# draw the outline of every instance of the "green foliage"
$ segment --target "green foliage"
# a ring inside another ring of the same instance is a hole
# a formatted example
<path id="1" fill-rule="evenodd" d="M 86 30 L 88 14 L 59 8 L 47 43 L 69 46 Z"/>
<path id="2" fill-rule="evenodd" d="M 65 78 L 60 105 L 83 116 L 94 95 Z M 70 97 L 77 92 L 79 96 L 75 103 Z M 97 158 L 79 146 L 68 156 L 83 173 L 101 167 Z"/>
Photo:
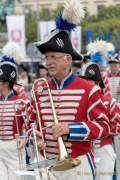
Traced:
<path id="1" fill-rule="evenodd" d="M 120 20 L 119 22 L 120 14 L 120 7 L 118 6 L 112 6 L 108 7 L 104 7 L 100 9 L 97 16 L 90 16 L 87 12 L 84 21 L 83 19 L 82 28 L 82 32 L 83 30 L 82 37 L 82 47 L 83 47 L 82 51 L 85 52 L 86 40 L 85 34 L 87 29 L 91 29 L 92 30 L 94 35 L 94 38 L 95 40 L 98 35 L 98 32 L 102 32 L 103 34 L 107 31 L 110 31 L 112 35 L 112 42 L 113 40 L 115 31 L 117 30 L 118 35 L 120 35 Z M 35 15 L 33 12 L 32 14 L 32 18 L 30 21 L 30 15 L 29 17 L 26 26 L 27 37 L 28 41 L 35 41 L 36 39 L 36 27 L 35 22 L 36 24 Z M 54 19 L 58 13 L 62 11 L 63 7 L 58 7 L 58 8 L 54 10 L 44 9 L 41 10 L 39 16 L 40 16 L 40 20 L 48 21 L 49 20 L 54 20 Z"/>
<path id="2" fill-rule="evenodd" d="M 62 6 L 58 6 L 55 10 L 52 11 L 51 16 L 53 20 L 54 20 L 57 15 L 61 12 L 63 11 L 63 7 Z"/>
<path id="3" fill-rule="evenodd" d="M 114 6 L 104 7 L 98 11 L 98 18 L 102 20 L 104 20 L 112 18 L 120 18 L 120 5 L 116 5 L 118 6 Z"/>
<path id="4" fill-rule="evenodd" d="M 26 34 L 27 42 L 35 42 L 37 39 L 37 33 L 36 18 L 36 13 L 31 11 L 29 11 L 29 12 L 26 16 Z"/>
<path id="5" fill-rule="evenodd" d="M 86 41 L 85 33 L 87 29 L 91 29 L 92 30 L 94 35 L 94 39 L 96 39 L 98 32 L 102 32 L 103 34 L 107 31 L 110 31 L 112 35 L 112 41 L 114 41 L 114 33 L 117 32 L 120 37 L 120 6 L 111 6 L 109 7 L 104 7 L 99 10 L 98 15 L 90 16 L 88 12 L 86 12 L 86 16 L 84 20 L 83 19 L 82 28 L 83 33 L 82 36 L 82 42 L 83 52 L 85 51 Z M 26 14 L 26 34 L 27 42 L 35 42 L 37 39 L 36 20 L 36 12 L 31 10 L 30 9 L 28 14 Z M 39 15 L 39 20 L 43 21 L 54 20 L 54 19 L 59 12 L 62 11 L 63 7 L 58 6 L 55 10 L 50 10 L 46 8 L 40 10 Z M 0 32 L 2 31 L 6 31 L 6 26 L 5 21 L 2 21 L 1 19 L 0 28 Z M 2 12 L 2 9 L 0 9 L 0 12 Z M 120 46 L 120 41 L 119 44 Z"/>
<path id="6" fill-rule="evenodd" d="M 27 42 L 35 42 L 37 39 L 37 34 L 36 19 L 36 12 L 30 10 L 28 14 L 26 16 L 26 34 Z M 49 11 L 51 10 L 45 8 L 40 11 L 39 16 L 39 20 L 44 21 L 46 21 L 53 20 L 58 13 L 59 12 L 62 10 L 62 7 L 58 7 L 58 8 L 52 11 Z"/>
<path id="7" fill-rule="evenodd" d="M 52 15 L 50 14 L 52 14 L 50 10 L 46 8 L 44 8 L 40 11 L 39 15 L 40 13 L 40 20 L 47 21 L 53 19 L 51 17 Z"/>
<path id="8" fill-rule="evenodd" d="M 83 22 L 82 27 L 83 32 L 82 43 L 83 43 L 82 50 L 84 53 L 86 50 L 86 41 L 85 34 L 87 29 L 89 29 L 93 31 L 93 37 L 95 40 L 98 35 L 98 32 L 102 32 L 103 36 L 105 33 L 105 32 L 110 31 L 111 33 L 111 41 L 114 42 L 114 36 L 117 31 L 119 37 L 120 35 L 120 6 L 111 6 L 109 7 L 104 7 L 101 9 L 99 11 L 97 16 L 91 16 L 87 15 Z M 118 42 L 120 46 L 120 41 L 118 38 Z"/>
<path id="9" fill-rule="evenodd" d="M 40 12 L 40 20 L 46 21 L 53 20 L 54 20 L 54 19 L 57 15 L 57 14 L 63 10 L 63 7 L 59 6 L 55 9 L 51 10 L 50 10 L 46 8 L 43 8 Z"/>

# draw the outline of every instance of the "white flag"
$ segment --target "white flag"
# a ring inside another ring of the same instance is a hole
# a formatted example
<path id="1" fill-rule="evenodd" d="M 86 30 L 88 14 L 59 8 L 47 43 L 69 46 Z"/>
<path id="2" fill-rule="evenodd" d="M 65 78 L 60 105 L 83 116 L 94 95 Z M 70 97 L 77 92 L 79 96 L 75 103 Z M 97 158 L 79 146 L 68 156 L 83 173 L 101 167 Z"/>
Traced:
<path id="1" fill-rule="evenodd" d="M 55 22 L 53 21 L 41 21 L 39 22 L 39 26 L 40 34 L 39 32 L 40 36 L 41 41 L 42 40 L 48 35 L 49 35 L 50 32 L 54 29 L 55 29 Z"/>
<path id="2" fill-rule="evenodd" d="M 19 44 L 20 48 L 21 46 L 22 54 L 23 52 L 25 56 L 26 53 L 25 42 L 25 16 L 23 15 L 11 15 L 13 16 L 8 16 L 6 17 L 7 23 L 8 37 L 9 41 L 15 42 Z"/>
<path id="3" fill-rule="evenodd" d="M 77 27 L 73 32 L 72 30 L 71 37 L 72 43 L 74 48 L 80 53 L 81 51 L 81 41 L 82 43 L 81 36 L 81 27 Z"/>

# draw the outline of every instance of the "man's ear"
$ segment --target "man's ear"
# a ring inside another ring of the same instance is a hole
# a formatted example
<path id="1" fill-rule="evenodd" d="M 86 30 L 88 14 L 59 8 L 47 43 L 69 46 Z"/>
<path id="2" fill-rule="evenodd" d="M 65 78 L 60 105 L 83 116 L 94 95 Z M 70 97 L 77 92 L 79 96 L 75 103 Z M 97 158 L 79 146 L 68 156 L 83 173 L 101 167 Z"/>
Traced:
<path id="1" fill-rule="evenodd" d="M 72 57 L 70 56 L 66 56 L 67 60 L 72 64 Z"/>

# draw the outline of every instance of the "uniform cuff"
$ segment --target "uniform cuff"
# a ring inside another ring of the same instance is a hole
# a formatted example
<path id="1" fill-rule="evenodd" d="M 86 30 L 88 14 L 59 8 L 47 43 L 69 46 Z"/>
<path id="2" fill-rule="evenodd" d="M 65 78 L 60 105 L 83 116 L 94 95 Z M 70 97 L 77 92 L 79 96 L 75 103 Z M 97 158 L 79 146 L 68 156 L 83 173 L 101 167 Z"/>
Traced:
<path id="1" fill-rule="evenodd" d="M 86 140 L 89 134 L 89 132 L 90 132 L 88 127 L 85 123 L 81 122 L 79 123 L 73 123 L 69 124 L 69 137 L 67 137 L 71 140 L 79 140 L 83 141 Z"/>

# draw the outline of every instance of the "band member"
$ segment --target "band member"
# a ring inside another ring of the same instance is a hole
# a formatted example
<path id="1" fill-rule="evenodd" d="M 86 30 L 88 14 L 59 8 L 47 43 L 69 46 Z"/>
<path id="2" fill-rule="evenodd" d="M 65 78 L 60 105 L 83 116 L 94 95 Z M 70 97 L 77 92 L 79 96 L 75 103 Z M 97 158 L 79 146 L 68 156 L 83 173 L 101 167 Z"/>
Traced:
<path id="1" fill-rule="evenodd" d="M 62 136 L 69 156 L 73 158 L 77 158 L 81 160 L 81 164 L 75 168 L 67 171 L 53 171 L 51 179 L 63 180 L 70 179 L 68 180 L 77 179 L 91 180 L 95 179 L 95 170 L 92 152 L 92 146 L 91 140 L 100 138 L 108 135 L 109 131 L 109 122 L 107 112 L 105 107 L 102 102 L 101 97 L 100 88 L 92 83 L 82 79 L 74 75 L 71 71 L 72 62 L 77 59 L 78 60 L 82 60 L 82 56 L 73 48 L 70 38 L 69 34 L 62 26 L 61 30 L 59 26 L 59 29 L 52 31 L 48 37 L 41 42 L 35 43 L 40 52 L 45 55 L 45 60 L 49 73 L 52 78 L 49 82 L 50 87 L 59 123 L 55 125 L 50 102 L 49 97 L 44 90 L 44 87 L 41 95 L 39 95 L 39 90 L 42 90 L 41 85 L 38 89 L 37 99 L 39 106 L 39 110 L 41 117 L 42 126 L 47 128 L 44 133 L 46 146 L 45 148 L 47 159 L 57 158 L 59 154 L 59 150 L 57 142 L 58 137 Z M 33 100 L 33 105 L 31 115 L 31 119 L 35 120 L 37 111 Z M 72 1 L 72 6 L 70 1 L 71 8 L 73 8 L 76 1 Z M 59 23 L 60 25 L 61 18 L 66 16 L 59 16 Z M 74 15 L 73 11 L 69 11 L 72 15 L 71 19 Z M 69 1 L 68 3 L 67 9 L 69 9 Z M 78 3 L 76 7 L 81 3 L 77 1 Z M 76 13 L 76 9 L 74 12 Z"/>
<path id="2" fill-rule="evenodd" d="M 109 65 L 108 75 L 109 85 L 110 83 L 111 96 L 116 99 L 117 102 L 120 103 L 120 63 L 119 58 L 118 56 L 114 56 L 114 57 L 110 59 L 108 63 Z M 120 175 L 119 171 L 120 163 L 119 158 L 120 160 L 120 153 L 119 151 L 120 141 L 119 137 L 120 135 L 114 137 L 114 141 L 115 151 L 117 155 L 116 164 L 116 170 L 115 174 L 117 177 L 117 179 L 120 179 Z"/>
<path id="3" fill-rule="evenodd" d="M 18 135 L 17 137 L 22 135 L 22 128 L 24 123 L 24 119 L 22 115 L 22 111 L 21 107 L 19 110 L 19 104 L 21 99 L 23 99 L 22 97 L 17 95 L 13 88 L 16 82 L 17 78 L 17 65 L 15 61 L 12 57 L 8 56 L 2 56 L 0 63 L 0 91 L 1 95 L 0 100 L 0 179 L 3 180 L 16 180 L 20 179 L 16 176 L 15 171 L 19 169 L 19 161 L 18 150 L 20 150 L 24 157 L 24 152 L 23 148 L 26 143 L 26 139 L 19 139 L 19 137 L 17 143 L 16 140 L 16 134 Z"/>
<path id="4" fill-rule="evenodd" d="M 119 57 L 116 57 L 114 58 L 110 60 L 109 60 L 108 64 L 109 62 L 109 67 L 108 76 L 110 87 L 111 92 L 111 96 L 117 100 L 117 102 L 120 102 L 120 62 L 118 58 Z"/>
<path id="5" fill-rule="evenodd" d="M 110 97 L 103 94 L 102 99 L 105 105 L 109 112 L 109 118 L 111 129 L 111 135 L 105 138 L 103 138 L 100 140 L 98 140 L 93 143 L 94 153 L 95 157 L 100 161 L 98 162 L 96 162 L 97 174 L 97 180 L 104 180 L 102 179 L 112 180 L 114 172 L 115 162 L 116 156 L 113 147 L 113 135 L 117 135 L 120 131 L 119 124 L 120 126 L 120 110 L 117 104 L 115 99 L 113 99 Z M 98 65 L 94 63 L 88 63 L 86 69 L 84 73 L 84 78 L 93 81 L 100 86 L 102 90 L 105 88 L 104 82 L 103 82 L 101 73 Z"/>
<path id="6" fill-rule="evenodd" d="M 44 78 L 48 79 L 48 71 L 46 67 L 42 64 L 39 64 L 38 67 L 37 74 L 36 72 L 36 76 L 37 80 L 39 78 Z"/>
<path id="7" fill-rule="evenodd" d="M 77 57 L 81 58 L 73 48 L 67 32 L 63 30 L 59 32 L 55 31 L 51 34 L 49 41 L 40 43 L 38 42 L 37 46 L 41 52 L 45 55 L 46 64 L 49 72 L 53 79 L 50 82 L 50 86 L 58 117 L 59 124 L 47 129 L 45 136 L 46 146 L 46 154 L 48 159 L 57 157 L 58 153 L 57 138 L 64 135 L 65 144 L 67 149 L 70 156 L 74 158 L 80 158 L 82 161 L 82 163 L 75 174 L 70 175 L 69 173 L 61 173 L 58 175 L 58 179 L 67 179 L 65 178 L 73 179 L 74 177 L 83 178 L 84 180 L 91 179 L 95 179 L 94 168 L 92 158 L 91 140 L 95 139 L 100 138 L 108 134 L 109 130 L 108 120 L 106 110 L 101 100 L 101 96 L 99 87 L 95 86 L 87 81 L 73 75 L 71 71 L 70 72 L 72 62 Z M 43 94 L 42 99 L 47 100 L 40 104 L 39 110 L 41 114 L 43 126 L 48 126 L 54 123 L 48 96 Z M 33 104 L 33 113 L 31 114 L 31 118 L 35 119 L 34 114 L 36 110 Z M 63 46 L 59 45 L 58 40 L 59 38 L 63 45 Z"/>
<path id="8" fill-rule="evenodd" d="M 115 53 L 115 48 L 113 44 L 111 43 L 109 43 L 103 40 L 96 40 L 96 41 L 89 43 L 87 47 L 87 50 L 90 55 L 90 61 L 98 64 L 101 72 L 102 73 L 103 81 L 105 85 L 104 92 L 105 95 L 110 96 L 111 96 L 110 86 L 107 73 L 107 66 L 109 57 L 113 56 Z"/>
<path id="9" fill-rule="evenodd" d="M 24 58 L 23 52 L 22 51 L 17 43 L 13 42 L 7 42 L 3 48 L 2 50 L 2 54 L 6 56 L 7 55 L 14 58 L 19 66 L 20 63 Z M 17 94 L 25 98 L 26 99 L 27 97 L 25 88 L 20 84 L 14 84 L 14 88 L 13 86 L 14 90 L 18 93 Z"/>

